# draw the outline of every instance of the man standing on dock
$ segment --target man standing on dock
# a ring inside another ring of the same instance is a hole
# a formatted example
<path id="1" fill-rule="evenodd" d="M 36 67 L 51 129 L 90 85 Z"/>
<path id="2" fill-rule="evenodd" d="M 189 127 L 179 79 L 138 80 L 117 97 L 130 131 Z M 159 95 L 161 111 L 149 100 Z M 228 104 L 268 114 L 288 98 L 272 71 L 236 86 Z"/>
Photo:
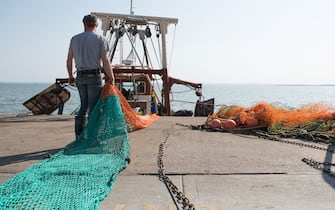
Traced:
<path id="1" fill-rule="evenodd" d="M 114 77 L 107 54 L 109 50 L 109 45 L 105 37 L 96 33 L 96 30 L 98 26 L 98 20 L 96 16 L 92 15 L 87 15 L 83 17 L 84 30 L 85 31 L 72 37 L 69 48 L 67 59 L 67 68 L 70 86 L 76 84 L 80 97 L 81 105 L 77 115 L 75 118 L 75 133 L 77 138 L 80 135 L 86 125 L 87 119 L 97 102 L 100 96 L 102 85 L 102 75 L 101 77 L 102 69 L 105 76 L 105 81 L 114 85 Z M 74 59 L 77 74 L 75 79 L 73 72 L 73 61 Z"/>

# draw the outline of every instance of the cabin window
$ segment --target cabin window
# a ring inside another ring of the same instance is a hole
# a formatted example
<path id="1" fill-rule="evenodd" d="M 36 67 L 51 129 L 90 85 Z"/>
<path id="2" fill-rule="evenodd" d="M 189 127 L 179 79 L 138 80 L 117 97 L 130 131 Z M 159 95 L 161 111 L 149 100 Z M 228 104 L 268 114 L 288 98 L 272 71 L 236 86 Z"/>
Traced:
<path id="1" fill-rule="evenodd" d="M 140 94 L 144 94 L 146 89 L 146 88 L 145 84 L 146 86 L 145 82 L 138 82 L 137 85 L 137 93 Z"/>
<path id="2" fill-rule="evenodd" d="M 126 89 L 128 91 L 134 91 L 134 84 L 131 82 L 123 82 L 122 84 L 122 88 Z"/>
<path id="3" fill-rule="evenodd" d="M 132 97 L 134 93 L 134 84 L 131 82 L 124 82 L 122 83 L 122 87 L 121 91 L 124 96 L 127 100 L 131 100 L 133 99 Z"/>
<path id="4" fill-rule="evenodd" d="M 123 95 L 124 95 L 127 100 L 132 100 L 134 95 L 140 94 L 138 95 L 145 94 L 146 92 L 146 83 L 141 81 L 139 81 L 135 83 L 131 82 L 124 82 L 122 83 L 122 87 L 120 89 Z"/>

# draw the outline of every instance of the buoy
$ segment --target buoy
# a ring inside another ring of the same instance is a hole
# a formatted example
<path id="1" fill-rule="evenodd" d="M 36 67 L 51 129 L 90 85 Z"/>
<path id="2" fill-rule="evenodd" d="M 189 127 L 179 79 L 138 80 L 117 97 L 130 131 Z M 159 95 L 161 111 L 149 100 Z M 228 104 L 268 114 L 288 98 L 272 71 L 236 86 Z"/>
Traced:
<path id="1" fill-rule="evenodd" d="M 221 128 L 222 124 L 220 120 L 219 119 L 215 119 L 210 122 L 210 127 L 213 128 Z"/>
<path id="2" fill-rule="evenodd" d="M 258 120 L 257 119 L 252 117 L 248 117 L 245 122 L 246 126 L 249 127 L 254 127 L 258 125 Z"/>
<path id="3" fill-rule="evenodd" d="M 222 127 L 226 129 L 231 129 L 236 128 L 236 122 L 234 120 L 230 119 L 226 120 L 222 122 Z"/>

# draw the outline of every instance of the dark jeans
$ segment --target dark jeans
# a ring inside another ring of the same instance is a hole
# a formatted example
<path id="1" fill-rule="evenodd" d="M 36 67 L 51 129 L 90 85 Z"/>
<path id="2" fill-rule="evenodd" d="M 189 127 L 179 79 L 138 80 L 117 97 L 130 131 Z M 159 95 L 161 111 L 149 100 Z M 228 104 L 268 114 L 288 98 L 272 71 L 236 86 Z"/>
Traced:
<path id="1" fill-rule="evenodd" d="M 76 136 L 79 136 L 86 124 L 87 120 L 88 117 L 91 112 L 96 104 L 100 96 L 102 85 L 102 81 L 101 74 L 99 73 L 97 74 L 77 74 L 76 83 L 77 88 L 79 93 L 81 103 L 80 108 L 76 117 L 75 118 L 75 130 Z"/>

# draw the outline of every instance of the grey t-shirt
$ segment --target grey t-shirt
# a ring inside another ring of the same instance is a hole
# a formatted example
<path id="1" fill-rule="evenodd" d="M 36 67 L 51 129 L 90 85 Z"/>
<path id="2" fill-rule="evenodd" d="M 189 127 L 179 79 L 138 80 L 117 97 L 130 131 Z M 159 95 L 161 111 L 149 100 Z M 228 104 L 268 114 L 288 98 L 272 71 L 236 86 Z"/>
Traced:
<path id="1" fill-rule="evenodd" d="M 75 64 L 77 71 L 81 71 L 85 70 L 101 68 L 101 53 L 104 51 L 109 51 L 109 45 L 105 37 L 96 33 L 90 32 L 83 32 L 74 36 L 73 36 L 70 42 L 70 48 L 72 51 L 74 56 Z"/>

